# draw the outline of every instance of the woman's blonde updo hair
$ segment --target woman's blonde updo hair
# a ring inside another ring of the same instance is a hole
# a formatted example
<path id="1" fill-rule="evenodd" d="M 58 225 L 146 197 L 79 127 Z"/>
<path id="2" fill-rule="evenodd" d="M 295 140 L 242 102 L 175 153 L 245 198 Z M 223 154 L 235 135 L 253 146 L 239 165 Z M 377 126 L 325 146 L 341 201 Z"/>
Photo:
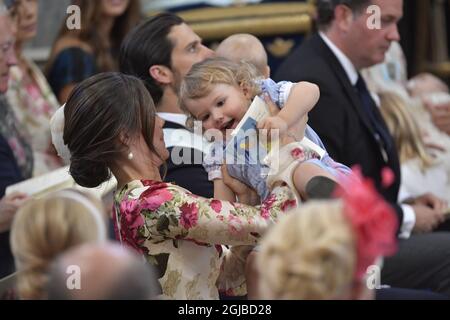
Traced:
<path id="1" fill-rule="evenodd" d="M 186 107 L 186 100 L 193 100 L 200 99 L 208 95 L 213 89 L 213 85 L 223 84 L 245 88 L 249 93 L 251 97 L 255 97 L 261 93 L 261 89 L 256 81 L 259 77 L 258 73 L 254 66 L 244 61 L 238 63 L 219 57 L 206 59 L 202 62 L 195 64 L 189 72 L 184 78 L 181 84 L 179 92 L 180 106 L 188 115 L 192 116 L 190 112 Z"/>
<path id="2" fill-rule="evenodd" d="M 106 217 L 102 202 L 74 190 L 63 190 L 43 198 L 30 201 L 18 210 L 11 229 L 11 246 L 18 272 L 17 288 L 20 299 L 46 299 L 47 272 L 49 265 L 55 257 L 72 247 L 90 242 L 98 242 L 106 240 Z"/>
<path id="3" fill-rule="evenodd" d="M 294 210 L 278 222 L 262 241 L 260 253 L 257 262 L 260 279 L 259 287 L 261 298 L 266 299 L 280 299 L 307 300 L 336 299 L 348 295 L 352 287 L 356 264 L 356 255 L 355 242 L 351 227 L 343 213 L 343 204 L 339 201 L 331 202 L 315 202 L 303 206 Z"/>

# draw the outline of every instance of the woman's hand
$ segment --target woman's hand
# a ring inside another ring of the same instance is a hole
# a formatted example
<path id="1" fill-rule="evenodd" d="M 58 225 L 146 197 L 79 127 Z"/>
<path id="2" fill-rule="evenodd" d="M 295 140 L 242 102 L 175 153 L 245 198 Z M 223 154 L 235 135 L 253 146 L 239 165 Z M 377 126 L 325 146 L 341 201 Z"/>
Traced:
<path id="1" fill-rule="evenodd" d="M 260 203 L 260 199 L 255 190 L 254 190 L 245 184 L 234 178 L 229 175 L 225 164 L 222 167 L 222 177 L 223 181 L 234 193 L 237 196 L 239 203 L 250 205 L 256 205 Z"/>

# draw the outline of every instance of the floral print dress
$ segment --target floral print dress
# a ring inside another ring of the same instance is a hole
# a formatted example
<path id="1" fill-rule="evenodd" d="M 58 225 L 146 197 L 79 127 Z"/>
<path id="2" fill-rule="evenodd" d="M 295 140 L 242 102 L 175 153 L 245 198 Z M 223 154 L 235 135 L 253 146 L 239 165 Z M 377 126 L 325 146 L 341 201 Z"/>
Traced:
<path id="1" fill-rule="evenodd" d="M 33 155 L 31 147 L 23 135 L 20 124 L 18 121 L 12 108 L 4 95 L 0 95 L 0 135 L 8 144 L 13 154 L 21 173 L 21 180 L 29 179 L 32 175 L 34 163 Z M 0 194 L 3 196 L 4 190 L 0 190 Z M 8 174 L 12 174 L 10 171 Z"/>
<path id="2" fill-rule="evenodd" d="M 260 207 L 256 207 L 199 197 L 174 184 L 143 180 L 130 182 L 115 194 L 116 237 L 124 244 L 136 250 L 158 269 L 163 299 L 219 299 L 218 290 L 225 292 L 229 295 L 242 295 L 246 293 L 244 270 L 247 255 L 265 231 L 286 211 L 297 205 L 294 195 L 286 185 L 277 187 Z"/>
<path id="3" fill-rule="evenodd" d="M 50 124 L 50 119 L 59 107 L 59 105 L 44 76 L 35 64 L 31 61 L 24 58 L 24 61 L 31 74 L 32 83 L 26 83 L 23 71 L 17 66 L 11 67 L 9 86 L 7 96 L 9 102 L 19 123 L 21 132 L 23 136 L 32 147 L 34 162 L 33 176 L 38 176 L 57 169 L 63 165 L 62 161 L 57 155 L 51 141 Z"/>

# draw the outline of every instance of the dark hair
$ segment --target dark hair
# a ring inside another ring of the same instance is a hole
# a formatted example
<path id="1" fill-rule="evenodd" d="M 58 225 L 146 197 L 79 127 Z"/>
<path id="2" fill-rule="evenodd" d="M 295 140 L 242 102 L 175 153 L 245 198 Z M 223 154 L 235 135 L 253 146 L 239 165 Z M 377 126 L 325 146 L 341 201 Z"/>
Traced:
<path id="1" fill-rule="evenodd" d="M 149 73 L 150 67 L 154 65 L 162 65 L 171 68 L 171 55 L 174 45 L 168 37 L 172 27 L 185 23 L 183 19 L 172 13 L 162 13 L 137 26 L 125 39 L 121 47 L 119 57 L 119 65 L 121 72 L 135 76 L 141 79 L 157 105 L 161 99 L 163 91 L 159 84 Z"/>
<path id="2" fill-rule="evenodd" d="M 110 178 L 111 174 L 109 168 L 119 156 L 127 152 L 127 146 L 120 141 L 120 137 L 127 137 L 132 138 L 142 133 L 146 143 L 150 150 L 156 154 L 152 141 L 155 122 L 155 108 L 151 97 L 140 80 L 134 77 L 112 72 L 96 75 L 80 83 L 72 92 L 66 104 L 64 112 L 65 122 L 63 138 L 71 153 L 70 173 L 77 183 L 82 186 L 91 188 L 96 187 Z"/>
<path id="3" fill-rule="evenodd" d="M 0 5 L 5 5 L 5 7 L 9 10 L 14 6 L 16 6 L 17 5 L 16 0 L 1 0 L 0 3 Z"/>
<path id="4" fill-rule="evenodd" d="M 69 30 L 66 25 L 66 20 L 62 25 L 58 35 L 57 40 L 67 35 L 71 35 L 89 45 L 92 49 L 96 59 L 96 66 L 100 72 L 117 70 L 117 55 L 121 44 L 125 37 L 141 20 L 141 9 L 139 0 L 131 0 L 125 12 L 120 16 L 116 18 L 108 39 L 98 31 L 103 22 L 102 13 L 102 2 L 89 0 L 72 0 L 72 5 L 78 5 L 82 13 L 81 18 L 82 29 L 78 30 Z M 57 52 L 54 51 L 56 47 L 54 48 L 46 68 L 48 73 L 54 57 Z"/>
<path id="5" fill-rule="evenodd" d="M 331 22 L 335 19 L 334 14 L 335 8 L 339 5 L 344 5 L 350 8 L 352 12 L 359 13 L 369 4 L 371 3 L 371 0 L 317 0 L 317 10 L 318 14 L 317 23 L 319 29 L 325 29 L 330 26 Z"/>

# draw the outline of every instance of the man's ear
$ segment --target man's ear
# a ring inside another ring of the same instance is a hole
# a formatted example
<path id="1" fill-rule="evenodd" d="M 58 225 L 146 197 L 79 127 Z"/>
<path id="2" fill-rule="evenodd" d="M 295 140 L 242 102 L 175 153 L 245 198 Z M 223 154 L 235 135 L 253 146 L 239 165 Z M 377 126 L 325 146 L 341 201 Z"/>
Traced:
<path id="1" fill-rule="evenodd" d="M 149 73 L 152 78 L 159 83 L 163 85 L 165 85 L 170 84 L 174 82 L 174 77 L 173 73 L 168 67 L 161 65 L 154 65 L 149 68 Z"/>
<path id="2" fill-rule="evenodd" d="M 264 73 L 265 78 L 270 78 L 271 70 L 270 66 L 266 66 L 265 75 Z"/>
<path id="3" fill-rule="evenodd" d="M 338 26 L 341 31 L 346 32 L 346 33 L 351 31 L 352 24 L 354 19 L 354 16 L 352 10 L 348 7 L 344 5 L 337 5 L 335 9 L 335 19 Z"/>

